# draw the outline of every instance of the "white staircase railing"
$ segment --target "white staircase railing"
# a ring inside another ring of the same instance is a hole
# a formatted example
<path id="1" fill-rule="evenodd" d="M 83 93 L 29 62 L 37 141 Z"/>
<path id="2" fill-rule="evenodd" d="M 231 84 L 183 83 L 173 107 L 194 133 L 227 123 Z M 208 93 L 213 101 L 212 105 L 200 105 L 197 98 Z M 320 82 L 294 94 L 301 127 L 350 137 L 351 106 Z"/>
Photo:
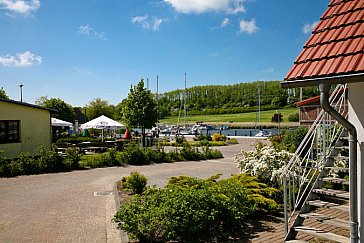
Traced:
<path id="1" fill-rule="evenodd" d="M 285 228 L 286 238 L 289 232 L 289 227 L 294 225 L 299 212 L 307 200 L 310 193 L 317 180 L 320 173 L 323 169 L 333 149 L 335 144 L 341 133 L 343 128 L 337 121 L 333 119 L 322 109 L 303 140 L 297 149 L 294 155 L 282 172 L 281 177 L 284 187 L 284 198 Z M 335 108 L 338 112 L 344 116 L 347 116 L 347 109 L 346 92 L 347 86 L 339 84 L 331 94 L 329 99 L 331 106 Z"/>

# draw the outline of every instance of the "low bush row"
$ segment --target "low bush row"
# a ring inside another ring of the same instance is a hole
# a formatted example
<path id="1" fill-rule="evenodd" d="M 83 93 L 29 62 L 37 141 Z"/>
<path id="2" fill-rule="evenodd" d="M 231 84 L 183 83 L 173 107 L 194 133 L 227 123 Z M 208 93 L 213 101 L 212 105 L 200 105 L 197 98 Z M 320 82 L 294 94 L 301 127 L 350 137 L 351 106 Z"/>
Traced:
<path id="1" fill-rule="evenodd" d="M 54 173 L 58 172 L 67 171 L 78 168 L 78 162 L 80 158 L 79 150 L 72 148 L 67 149 L 66 152 L 67 157 L 62 157 L 53 149 L 49 151 L 42 147 L 38 151 L 39 156 L 33 156 L 28 153 L 21 153 L 19 158 L 14 159 L 10 160 L 0 159 L 0 177 L 11 177 L 21 175 L 25 175 L 45 173 Z"/>
<path id="2" fill-rule="evenodd" d="M 8 160 L 0 159 L 0 177 L 11 177 L 21 175 L 25 175 L 47 173 L 52 173 L 82 168 L 94 168 L 125 165 L 145 165 L 153 163 L 161 163 L 188 160 L 200 160 L 222 158 L 222 154 L 220 151 L 211 149 L 207 147 L 202 148 L 192 147 L 185 143 L 182 148 L 167 152 L 162 149 L 154 150 L 150 148 L 143 149 L 136 144 L 130 143 L 123 151 L 119 152 L 114 148 L 108 150 L 108 152 L 92 155 L 81 155 L 78 148 L 68 148 L 66 151 L 66 156 L 60 156 L 53 148 L 50 152 L 42 148 L 39 149 L 39 156 L 34 157 L 27 153 L 22 153 L 19 158 Z"/>
<path id="3" fill-rule="evenodd" d="M 280 207 L 272 198 L 277 190 L 258 182 L 256 178 L 246 174 L 239 174 L 223 180 L 219 180 L 219 174 L 207 179 L 200 179 L 183 176 L 171 178 L 165 188 L 159 189 L 154 187 L 141 190 L 128 201 L 122 204 L 114 219 L 118 223 L 119 228 L 127 232 L 130 238 L 144 242 L 225 242 L 231 236 L 247 227 L 247 220 L 259 214 L 276 212 Z M 133 178 L 124 178 L 125 181 L 130 180 L 137 181 L 140 187 L 145 181 L 133 174 Z"/>

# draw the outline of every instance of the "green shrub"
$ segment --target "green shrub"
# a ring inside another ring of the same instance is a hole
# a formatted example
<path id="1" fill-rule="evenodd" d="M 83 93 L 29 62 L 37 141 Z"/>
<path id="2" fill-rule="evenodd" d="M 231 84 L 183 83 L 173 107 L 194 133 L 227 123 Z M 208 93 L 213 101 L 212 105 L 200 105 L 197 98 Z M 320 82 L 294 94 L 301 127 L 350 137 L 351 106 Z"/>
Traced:
<path id="1" fill-rule="evenodd" d="M 154 150 L 150 148 L 148 148 L 144 150 L 144 152 L 147 162 L 148 160 L 150 164 L 152 162 L 156 163 L 160 163 L 167 162 L 167 158 L 166 160 L 167 154 L 162 150 Z"/>
<path id="2" fill-rule="evenodd" d="M 300 127 L 292 131 L 286 133 L 283 139 L 283 142 L 288 149 L 289 151 L 294 152 L 298 147 L 300 143 L 301 143 L 308 131 L 309 130 L 305 127 Z"/>
<path id="3" fill-rule="evenodd" d="M 171 178 L 167 186 L 163 189 L 151 188 L 147 189 L 143 194 L 133 196 L 129 202 L 122 204 L 114 219 L 118 224 L 121 229 L 127 231 L 131 239 L 138 239 L 142 242 L 212 242 L 220 241 L 223 242 L 228 240 L 229 236 L 234 234 L 237 230 L 241 230 L 244 223 L 251 215 L 263 212 L 274 212 L 279 208 L 277 204 L 266 195 L 273 194 L 275 190 L 257 182 L 254 178 L 247 175 L 239 175 L 227 179 L 218 181 L 218 176 L 214 176 L 208 179 L 200 179 L 183 176 Z"/>
<path id="4" fill-rule="evenodd" d="M 182 155 L 178 151 L 174 151 L 172 150 L 167 153 L 167 157 L 166 158 L 168 162 L 177 161 L 183 161 L 184 159 Z"/>
<path id="5" fill-rule="evenodd" d="M 238 140 L 235 138 L 228 138 L 227 142 L 230 144 L 239 144 Z"/>
<path id="6" fill-rule="evenodd" d="M 114 166 L 119 166 L 124 164 L 125 156 L 126 155 L 122 152 L 117 152 L 115 148 L 113 148 L 108 150 L 108 152 L 106 152 L 98 154 L 90 155 L 82 155 L 80 163 L 83 168 L 88 168 L 86 167 L 93 168 L 107 167 Z"/>
<path id="7" fill-rule="evenodd" d="M 197 135 L 199 136 L 194 137 L 194 140 L 197 141 L 207 140 L 208 141 L 212 141 L 212 138 L 210 134 L 205 134 L 207 135 L 201 134 Z"/>
<path id="8" fill-rule="evenodd" d="M 175 139 L 176 139 L 176 143 L 179 145 L 184 143 L 185 141 L 186 143 L 186 139 L 182 136 L 176 136 Z"/>
<path id="9" fill-rule="evenodd" d="M 0 177 L 12 177 L 16 176 L 21 175 L 24 173 L 21 165 L 17 160 L 13 160 L 9 161 L 4 159 L 2 160 L 0 157 Z"/>
<path id="10" fill-rule="evenodd" d="M 81 160 L 81 156 L 80 152 L 78 148 L 70 147 L 66 149 L 66 155 L 65 164 L 67 168 L 72 169 L 77 169 L 79 166 L 79 161 Z"/>
<path id="11" fill-rule="evenodd" d="M 95 155 L 82 155 L 80 163 L 81 167 L 86 168 L 98 168 L 105 167 L 104 160 L 101 158 L 105 155 L 97 154 Z"/>
<path id="12" fill-rule="evenodd" d="M 66 170 L 66 167 L 64 163 L 64 159 L 52 148 L 52 149 L 48 151 L 44 147 L 40 147 L 38 150 L 39 155 L 35 162 L 37 164 L 40 166 L 41 170 L 39 173 L 42 172 L 48 173 L 64 171 Z"/>
<path id="13" fill-rule="evenodd" d="M 202 159 L 202 155 L 198 150 L 198 148 L 193 148 L 188 144 L 184 144 L 183 147 L 180 152 L 182 156 L 185 160 L 194 161 L 196 161 Z"/>
<path id="14" fill-rule="evenodd" d="M 23 174 L 28 175 L 41 173 L 44 169 L 39 160 L 35 159 L 34 156 L 33 156 L 28 153 L 21 153 L 18 158 L 13 159 L 10 163 L 13 171 L 14 172 L 18 170 L 19 174 L 13 173 L 16 175 L 20 175 Z M 19 171 L 18 168 L 20 169 Z"/>
<path id="15" fill-rule="evenodd" d="M 210 142 L 207 140 L 200 140 L 197 144 L 197 146 L 210 146 Z"/>
<path id="16" fill-rule="evenodd" d="M 134 194 L 140 194 L 145 190 L 147 183 L 147 178 L 143 175 L 135 171 L 133 172 L 131 172 L 130 176 L 124 177 L 118 182 L 118 189 L 125 189 L 130 191 Z"/>
<path id="17" fill-rule="evenodd" d="M 123 161 L 125 164 L 136 165 L 145 165 L 150 163 L 147 159 L 143 150 L 143 149 L 140 148 L 138 144 L 134 143 L 131 143 L 126 146 L 124 151 L 122 152 L 123 156 Z"/>
<path id="18" fill-rule="evenodd" d="M 203 148 L 203 156 L 207 159 L 214 159 L 223 158 L 223 156 L 221 152 L 222 151 L 216 150 L 214 150 L 210 148 L 207 146 Z"/>
<path id="19" fill-rule="evenodd" d="M 223 141 L 225 142 L 227 138 L 225 138 L 227 137 L 223 135 L 218 133 L 214 133 L 216 134 L 213 134 L 212 139 L 212 141 Z"/>
<path id="20" fill-rule="evenodd" d="M 122 164 L 118 161 L 117 154 L 117 149 L 115 148 L 111 148 L 107 150 L 109 151 L 108 152 L 111 166 L 120 165 Z"/>
<path id="21" fill-rule="evenodd" d="M 296 113 L 289 114 L 288 117 L 288 121 L 291 122 L 299 122 L 299 112 L 294 112 Z"/>
<path id="22" fill-rule="evenodd" d="M 307 134 L 308 130 L 306 127 L 300 127 L 296 129 L 291 131 L 282 131 L 282 133 L 277 135 L 272 136 L 271 140 L 272 144 L 273 147 L 278 150 L 286 150 L 290 152 L 294 152 Z"/>

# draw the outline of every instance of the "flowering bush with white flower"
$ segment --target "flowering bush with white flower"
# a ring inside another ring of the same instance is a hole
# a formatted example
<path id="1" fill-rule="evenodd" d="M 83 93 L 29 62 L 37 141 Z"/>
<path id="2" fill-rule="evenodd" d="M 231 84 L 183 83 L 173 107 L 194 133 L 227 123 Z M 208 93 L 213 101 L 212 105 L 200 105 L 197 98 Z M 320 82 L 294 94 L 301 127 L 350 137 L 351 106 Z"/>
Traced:
<path id="1" fill-rule="evenodd" d="M 258 179 L 268 184 L 275 184 L 277 187 L 280 183 L 279 177 L 283 170 L 285 165 L 290 161 L 294 154 L 284 150 L 278 151 L 273 146 L 264 145 L 260 142 L 254 143 L 255 150 L 249 151 L 242 151 L 237 154 L 234 159 L 237 164 L 237 167 L 240 169 L 241 173 L 249 173 L 254 176 L 258 176 Z"/>

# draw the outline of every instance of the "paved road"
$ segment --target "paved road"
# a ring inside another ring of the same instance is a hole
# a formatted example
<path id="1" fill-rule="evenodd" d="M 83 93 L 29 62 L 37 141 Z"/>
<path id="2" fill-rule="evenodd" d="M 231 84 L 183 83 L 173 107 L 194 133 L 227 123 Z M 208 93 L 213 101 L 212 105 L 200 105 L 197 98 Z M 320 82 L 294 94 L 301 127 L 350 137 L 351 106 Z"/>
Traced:
<path id="1" fill-rule="evenodd" d="M 239 139 L 241 144 L 218 148 L 224 153 L 225 159 L 194 162 L 183 162 L 142 166 L 114 167 L 64 173 L 27 176 L 12 178 L 0 178 L 0 242 L 120 242 L 120 236 L 114 225 L 109 223 L 117 208 L 115 189 L 115 182 L 123 176 L 127 176 L 133 171 L 138 171 L 146 176 L 150 185 L 164 186 L 169 177 L 179 175 L 187 175 L 206 178 L 217 173 L 222 173 L 225 178 L 238 171 L 232 159 L 233 155 L 242 149 L 246 150 L 251 149 L 252 139 Z"/>

